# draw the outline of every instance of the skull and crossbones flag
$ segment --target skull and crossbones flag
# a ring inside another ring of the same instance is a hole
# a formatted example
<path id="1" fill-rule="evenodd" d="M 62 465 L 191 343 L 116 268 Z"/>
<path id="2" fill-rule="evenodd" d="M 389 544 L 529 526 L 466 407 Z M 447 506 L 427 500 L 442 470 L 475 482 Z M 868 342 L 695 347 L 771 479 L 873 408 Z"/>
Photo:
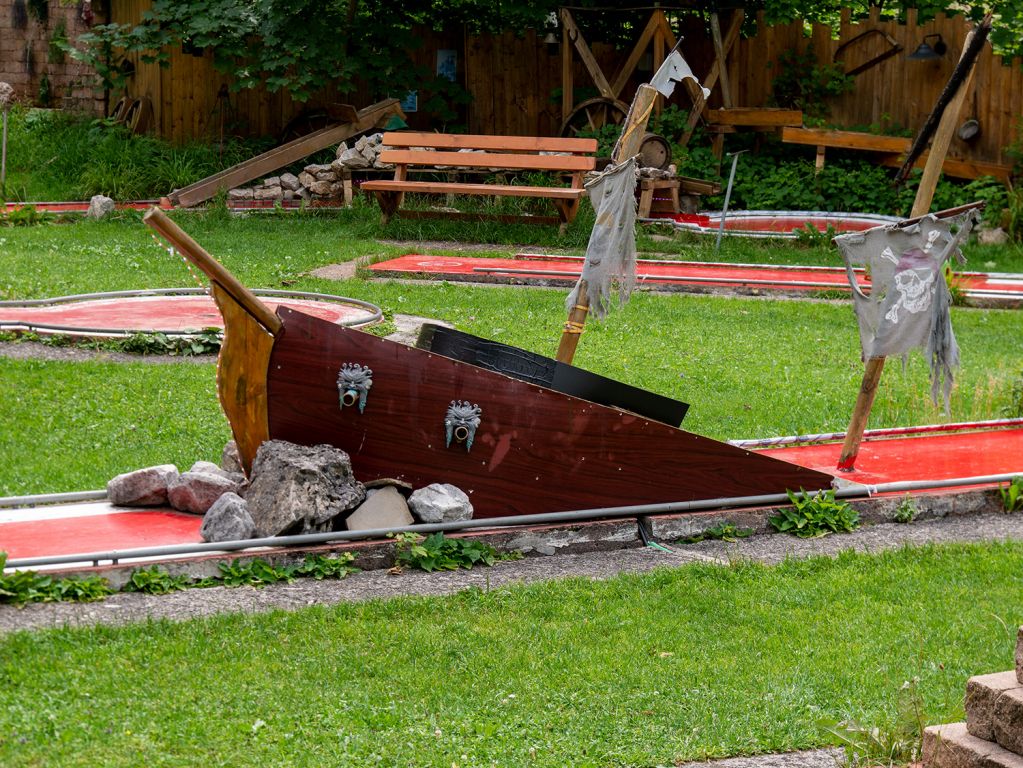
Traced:
<path id="1" fill-rule="evenodd" d="M 908 226 L 901 224 L 883 226 L 834 238 L 846 264 L 847 274 L 853 291 L 854 307 L 859 326 L 863 360 L 899 355 L 905 360 L 912 348 L 922 348 L 930 365 L 932 400 L 936 403 L 941 390 L 947 413 L 953 380 L 953 369 L 959 365 L 959 351 L 951 324 L 951 294 L 944 278 L 944 264 L 954 257 L 961 264 L 966 263 L 959 249 L 974 224 L 976 212 L 972 210 L 952 217 L 940 218 L 929 215 Z M 870 278 L 869 294 L 863 291 L 854 272 L 854 267 L 865 267 Z"/>

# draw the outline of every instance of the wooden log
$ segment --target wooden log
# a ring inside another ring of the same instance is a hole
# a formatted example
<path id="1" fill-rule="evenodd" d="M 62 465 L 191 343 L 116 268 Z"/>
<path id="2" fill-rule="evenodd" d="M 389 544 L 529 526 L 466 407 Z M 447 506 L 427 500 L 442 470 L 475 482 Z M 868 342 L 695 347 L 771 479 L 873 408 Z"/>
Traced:
<path id="1" fill-rule="evenodd" d="M 328 127 L 275 148 L 172 193 L 169 197 L 175 205 L 185 207 L 196 205 L 209 199 L 218 193 L 260 177 L 347 138 L 377 125 L 392 115 L 403 116 L 397 99 L 388 99 L 359 111 L 359 119 L 354 122 Z"/>
<path id="2" fill-rule="evenodd" d="M 587 292 L 587 285 L 584 280 L 580 280 L 577 301 L 576 305 L 571 309 L 565 324 L 555 359 L 562 363 L 571 364 L 585 324 L 589 309 L 589 300 Z"/>

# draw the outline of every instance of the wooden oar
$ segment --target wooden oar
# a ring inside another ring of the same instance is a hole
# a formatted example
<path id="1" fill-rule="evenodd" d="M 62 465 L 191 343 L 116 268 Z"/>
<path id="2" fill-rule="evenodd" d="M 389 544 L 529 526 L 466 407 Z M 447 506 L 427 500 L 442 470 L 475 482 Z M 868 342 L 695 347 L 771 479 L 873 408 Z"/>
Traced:
<path id="1" fill-rule="evenodd" d="M 278 316 L 183 230 L 179 227 L 160 209 L 153 207 L 143 216 L 143 221 L 209 277 L 211 281 L 219 286 L 272 335 L 276 335 L 282 327 L 282 322 Z"/>

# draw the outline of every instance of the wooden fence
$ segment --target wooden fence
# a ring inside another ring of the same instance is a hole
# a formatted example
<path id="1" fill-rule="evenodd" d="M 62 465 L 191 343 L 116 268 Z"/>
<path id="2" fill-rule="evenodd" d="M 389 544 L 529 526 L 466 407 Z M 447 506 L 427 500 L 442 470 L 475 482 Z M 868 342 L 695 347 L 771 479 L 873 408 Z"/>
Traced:
<path id="1" fill-rule="evenodd" d="M 957 62 L 971 23 L 962 17 L 939 14 L 934 20 L 918 25 L 915 11 L 910 11 L 905 24 L 880 20 L 875 6 L 870 18 L 851 24 L 847 10 L 838 30 L 815 24 L 807 37 L 801 22 L 776 26 L 759 23 L 757 36 L 737 41 L 728 65 L 733 97 L 740 106 L 761 106 L 769 103 L 781 53 L 792 50 L 804 51 L 812 45 L 818 64 L 832 63 L 839 46 L 874 28 L 894 39 L 904 50 L 858 75 L 852 92 L 830 102 L 829 122 L 850 129 L 871 126 L 900 126 L 915 132 L 922 125 Z M 1011 166 L 1005 149 L 1016 141 L 1018 123 L 1023 107 L 1023 70 L 1020 59 L 1003 60 L 986 45 L 977 61 L 972 91 L 960 115 L 960 120 L 976 119 L 980 126 L 980 134 L 972 143 L 955 138 L 949 155 L 968 160 Z M 890 45 L 882 35 L 872 34 L 857 47 L 849 46 L 842 54 L 848 70 L 879 55 Z M 940 34 L 948 49 L 939 60 L 915 61 L 907 58 L 928 35 Z"/>
<path id="2" fill-rule="evenodd" d="M 940 16 L 919 26 L 912 10 L 904 24 L 879 19 L 876 7 L 869 18 L 852 24 L 847 11 L 838 30 L 815 24 L 808 32 L 801 21 L 771 27 L 758 18 L 754 37 L 739 39 L 726 59 L 733 106 L 758 107 L 771 105 L 773 81 L 779 73 L 779 57 L 787 51 L 804 51 L 811 46 L 820 65 L 832 62 L 840 46 L 868 30 L 879 30 L 902 46 L 902 51 L 857 75 L 852 93 L 832 100 L 829 122 L 847 128 L 901 126 L 914 132 L 922 124 L 954 66 L 971 23 L 961 17 Z M 461 31 L 422 31 L 423 46 L 412 54 L 415 64 L 434 69 L 438 50 L 454 51 L 457 58 L 456 80 L 467 88 L 473 99 L 458 122 L 471 133 L 549 136 L 559 134 L 563 118 L 560 97 L 563 49 L 551 52 L 535 31 L 469 37 Z M 305 104 L 295 102 L 284 92 L 268 93 L 261 90 L 227 93 L 230 78 L 214 71 L 210 52 L 195 56 L 173 49 L 167 69 L 136 60 L 136 73 L 129 85 L 130 96 L 151 98 L 159 134 L 173 141 L 216 138 L 221 130 L 248 135 L 277 135 L 296 114 L 337 100 L 363 106 L 386 94 L 324 92 Z M 1004 150 L 1017 139 L 1017 122 L 1023 109 L 1023 72 L 1019 59 L 1003 62 L 987 45 L 978 60 L 973 93 L 966 101 L 961 119 L 977 119 L 981 133 L 971 144 L 956 138 L 949 154 L 966 160 L 1006 165 L 1011 163 Z M 701 18 L 681 16 L 675 19 L 683 28 L 683 51 L 697 75 L 704 75 L 713 61 L 712 42 Z M 889 44 L 883 35 L 871 34 L 841 52 L 848 69 L 879 55 Z M 906 58 L 928 34 L 940 34 L 949 48 L 939 61 L 914 61 Z M 590 41 L 594 56 L 605 72 L 614 73 L 629 53 Z M 112 4 L 112 22 L 136 21 L 151 0 L 123 0 Z M 410 126 L 420 129 L 451 130 L 420 112 L 409 114 Z M 577 56 L 573 56 L 577 100 L 590 79 Z M 672 99 L 685 109 L 691 105 L 681 87 Z M 632 97 L 637 80 L 621 94 L 626 101 Z M 720 106 L 720 91 L 716 88 L 709 105 Z"/>

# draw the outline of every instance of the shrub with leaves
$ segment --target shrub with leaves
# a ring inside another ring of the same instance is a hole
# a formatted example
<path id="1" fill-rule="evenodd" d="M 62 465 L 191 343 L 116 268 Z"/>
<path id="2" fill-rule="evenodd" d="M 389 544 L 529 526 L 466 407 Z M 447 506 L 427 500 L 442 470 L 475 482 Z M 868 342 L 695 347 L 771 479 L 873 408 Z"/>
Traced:
<path id="1" fill-rule="evenodd" d="M 93 576 L 82 578 L 56 578 L 48 574 L 31 571 L 18 571 L 8 574 L 1 573 L 7 559 L 6 552 L 0 552 L 0 603 L 13 603 L 19 606 L 29 602 L 88 601 L 100 600 L 113 593 L 107 581 L 101 577 Z"/>
<path id="2" fill-rule="evenodd" d="M 850 532 L 859 527 L 859 514 L 846 502 L 836 500 L 834 490 L 820 491 L 814 494 L 801 489 L 798 495 L 790 491 L 786 492 L 792 503 L 791 507 L 782 508 L 777 515 L 768 518 L 770 525 L 778 532 L 791 534 L 801 538 L 814 538 L 837 532 Z"/>
<path id="3" fill-rule="evenodd" d="M 409 567 L 429 572 L 441 570 L 455 570 L 462 568 L 470 569 L 476 565 L 491 566 L 500 560 L 517 559 L 521 557 L 521 553 L 499 553 L 490 545 L 474 539 L 449 539 L 440 531 L 423 538 L 411 532 L 405 532 L 395 536 L 396 561 L 399 567 Z"/>

